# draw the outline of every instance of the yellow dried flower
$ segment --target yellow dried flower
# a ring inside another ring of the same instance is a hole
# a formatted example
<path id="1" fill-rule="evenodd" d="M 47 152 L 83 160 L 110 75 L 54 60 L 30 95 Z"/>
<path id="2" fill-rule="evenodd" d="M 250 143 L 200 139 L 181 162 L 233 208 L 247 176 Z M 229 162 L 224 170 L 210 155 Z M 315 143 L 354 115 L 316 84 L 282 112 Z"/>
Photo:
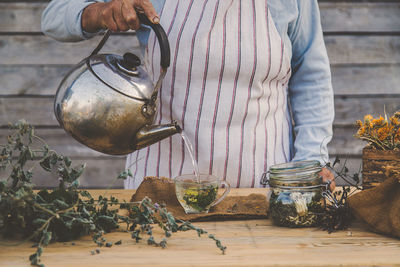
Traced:
<path id="1" fill-rule="evenodd" d="M 374 118 L 370 115 L 366 115 L 364 118 L 364 126 L 368 128 L 372 128 L 372 126 L 373 126 L 371 122 L 373 119 Z"/>
<path id="2" fill-rule="evenodd" d="M 377 134 L 378 138 L 380 141 L 384 141 L 389 135 L 390 131 L 390 128 L 386 126 L 387 127 L 383 127 L 377 130 Z"/>
<path id="3" fill-rule="evenodd" d="M 383 117 L 381 115 L 379 119 L 372 119 L 372 127 L 377 126 L 382 126 L 386 123 L 384 123 L 385 121 Z"/>
<path id="4" fill-rule="evenodd" d="M 357 132 L 358 135 L 361 136 L 365 133 L 365 127 L 360 127 Z"/>
<path id="5" fill-rule="evenodd" d="M 368 121 L 366 120 L 371 121 L 373 118 L 373 116 L 369 114 L 364 116 L 364 121 Z"/>
<path id="6" fill-rule="evenodd" d="M 391 124 L 395 126 L 396 126 L 400 125 L 400 121 L 399 118 L 393 116 L 393 117 L 390 118 Z"/>
<path id="7" fill-rule="evenodd" d="M 397 111 L 393 116 L 388 119 L 386 112 L 384 117 L 380 116 L 377 118 L 373 118 L 373 116 L 369 114 L 364 117 L 364 121 L 359 120 L 355 121 L 358 128 L 356 136 L 361 139 L 368 141 L 370 145 L 376 148 L 381 150 L 385 150 L 400 149 L 400 111 Z"/>

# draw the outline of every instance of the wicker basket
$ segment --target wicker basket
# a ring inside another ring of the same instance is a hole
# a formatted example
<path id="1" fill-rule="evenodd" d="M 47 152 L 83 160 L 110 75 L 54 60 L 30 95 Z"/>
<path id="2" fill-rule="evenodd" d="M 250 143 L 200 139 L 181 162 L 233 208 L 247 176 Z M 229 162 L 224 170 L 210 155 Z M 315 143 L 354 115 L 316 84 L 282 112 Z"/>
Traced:
<path id="1" fill-rule="evenodd" d="M 366 189 L 371 188 L 377 186 L 387 178 L 385 174 L 385 167 L 387 166 L 400 167 L 400 150 L 381 150 L 371 149 L 370 147 L 366 147 L 363 149 L 362 160 L 362 166 L 363 188 Z"/>

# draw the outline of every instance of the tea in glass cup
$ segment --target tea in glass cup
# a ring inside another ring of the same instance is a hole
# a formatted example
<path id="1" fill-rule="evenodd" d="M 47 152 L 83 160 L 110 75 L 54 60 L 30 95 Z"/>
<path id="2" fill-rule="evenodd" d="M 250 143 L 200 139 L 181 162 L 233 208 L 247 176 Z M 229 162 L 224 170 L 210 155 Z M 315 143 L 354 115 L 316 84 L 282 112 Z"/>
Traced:
<path id="1" fill-rule="evenodd" d="M 181 205 L 184 209 L 186 214 L 207 213 L 211 207 L 216 205 L 222 201 L 230 191 L 230 185 L 225 181 L 220 180 L 216 177 L 211 175 L 205 174 L 200 174 L 198 178 L 195 174 L 188 174 L 186 175 L 179 176 L 174 179 L 175 185 L 176 194 L 177 198 Z M 223 194 L 218 198 L 217 197 L 218 189 L 223 185 L 225 185 L 225 190 Z"/>

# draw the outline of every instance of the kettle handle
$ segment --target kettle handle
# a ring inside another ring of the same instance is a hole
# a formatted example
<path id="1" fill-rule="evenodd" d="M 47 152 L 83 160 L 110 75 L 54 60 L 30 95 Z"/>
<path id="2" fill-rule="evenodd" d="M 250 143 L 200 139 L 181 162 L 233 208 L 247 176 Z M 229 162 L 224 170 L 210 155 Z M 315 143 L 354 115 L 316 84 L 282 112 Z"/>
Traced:
<path id="1" fill-rule="evenodd" d="M 105 43 L 108 39 L 111 33 L 110 29 L 109 31 L 108 29 L 99 43 L 96 47 L 92 52 L 89 57 L 90 57 L 97 54 L 101 49 L 104 45 Z"/>
<path id="2" fill-rule="evenodd" d="M 161 54 L 160 66 L 164 69 L 167 69 L 170 65 L 170 48 L 168 38 L 164 30 L 160 24 L 155 24 L 151 22 L 150 21 L 144 13 L 137 12 L 137 14 L 142 24 L 143 24 L 147 25 L 151 27 L 155 33 L 159 43 Z M 105 34 L 99 43 L 90 55 L 90 57 L 98 53 L 104 45 L 105 43 L 108 39 L 112 31 L 108 30 L 107 30 Z"/>
<path id="3" fill-rule="evenodd" d="M 142 24 L 143 24 L 147 25 L 151 27 L 155 33 L 159 43 L 161 54 L 160 66 L 165 69 L 169 67 L 170 65 L 170 48 L 168 38 L 164 30 L 160 24 L 155 24 L 150 21 L 144 13 L 138 12 L 137 13 L 137 14 Z"/>

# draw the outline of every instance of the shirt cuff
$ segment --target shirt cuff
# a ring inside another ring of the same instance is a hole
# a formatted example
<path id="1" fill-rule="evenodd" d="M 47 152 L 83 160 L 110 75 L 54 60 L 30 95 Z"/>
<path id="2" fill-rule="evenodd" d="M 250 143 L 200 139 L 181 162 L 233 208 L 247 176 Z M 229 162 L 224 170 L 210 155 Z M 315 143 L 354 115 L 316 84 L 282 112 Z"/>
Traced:
<path id="1" fill-rule="evenodd" d="M 71 2 L 67 9 L 67 13 L 65 17 L 65 25 L 67 25 L 67 31 L 68 31 L 70 35 L 79 37 L 79 38 L 83 39 L 87 39 L 99 34 L 99 33 L 103 32 L 101 31 L 93 33 L 90 33 L 83 31 L 81 22 L 83 10 L 89 5 L 95 3 L 99 2 L 95 0 L 87 0 L 84 2 Z"/>

